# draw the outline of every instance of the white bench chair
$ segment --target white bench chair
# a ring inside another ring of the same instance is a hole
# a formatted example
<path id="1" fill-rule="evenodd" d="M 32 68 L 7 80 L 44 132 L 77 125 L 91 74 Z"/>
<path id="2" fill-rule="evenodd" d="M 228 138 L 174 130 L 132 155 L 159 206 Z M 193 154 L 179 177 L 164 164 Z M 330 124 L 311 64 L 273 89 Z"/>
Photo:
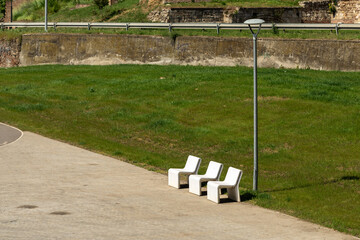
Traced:
<path id="1" fill-rule="evenodd" d="M 207 199 L 212 201 L 216 203 L 220 203 L 220 195 L 219 191 L 223 188 L 227 188 L 228 198 L 234 200 L 238 202 L 240 202 L 239 184 L 242 176 L 242 170 L 237 169 L 232 167 L 229 167 L 229 168 L 224 181 L 209 181 L 207 185 Z"/>
<path id="2" fill-rule="evenodd" d="M 187 176 L 187 180 L 189 183 L 189 175 L 193 174 L 197 174 L 201 161 L 201 159 L 197 157 L 190 155 L 189 155 L 185 166 L 183 169 L 175 168 L 170 168 L 168 171 L 168 185 L 169 185 L 176 188 L 180 188 L 180 174 Z"/>
<path id="3" fill-rule="evenodd" d="M 189 178 L 189 192 L 193 193 L 197 195 L 201 196 L 201 188 L 202 182 L 215 181 L 219 180 L 223 168 L 223 164 L 217 162 L 211 161 L 210 161 L 206 172 L 205 175 L 190 175 Z"/>

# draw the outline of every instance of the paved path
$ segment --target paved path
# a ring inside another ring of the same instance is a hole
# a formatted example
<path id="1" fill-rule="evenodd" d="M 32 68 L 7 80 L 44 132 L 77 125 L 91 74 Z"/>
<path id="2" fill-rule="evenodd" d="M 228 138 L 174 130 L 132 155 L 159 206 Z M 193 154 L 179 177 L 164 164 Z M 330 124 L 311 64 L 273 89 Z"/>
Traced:
<path id="1" fill-rule="evenodd" d="M 11 144 L 0 147 L 0 240 L 15 239 L 37 240 L 48 239 L 107 239 L 111 240 L 122 239 L 201 239 L 311 239 L 335 240 L 356 238 L 276 212 L 264 209 L 245 203 L 226 203 L 218 205 L 207 200 L 205 196 L 200 197 L 188 193 L 186 188 L 179 190 L 167 186 L 167 177 L 126 163 L 28 132 L 24 132 L 23 137 Z"/>

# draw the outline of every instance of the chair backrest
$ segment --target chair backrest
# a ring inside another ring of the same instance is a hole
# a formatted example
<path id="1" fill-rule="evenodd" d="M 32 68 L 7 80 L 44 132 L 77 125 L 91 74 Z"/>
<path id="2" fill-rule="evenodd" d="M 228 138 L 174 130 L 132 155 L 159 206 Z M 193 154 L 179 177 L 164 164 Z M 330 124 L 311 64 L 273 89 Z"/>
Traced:
<path id="1" fill-rule="evenodd" d="M 219 179 L 220 176 L 223 168 L 223 164 L 217 162 L 211 161 L 210 161 L 206 172 L 205 175 L 210 178 L 214 178 Z"/>
<path id="2" fill-rule="evenodd" d="M 190 155 L 189 155 L 185 166 L 184 169 L 185 170 L 190 171 L 196 173 L 197 173 L 200 166 L 201 160 L 200 158 Z"/>
<path id="3" fill-rule="evenodd" d="M 224 181 L 229 184 L 233 185 L 237 185 L 240 182 L 242 174 L 242 170 L 237 169 L 232 167 L 229 167 Z"/>

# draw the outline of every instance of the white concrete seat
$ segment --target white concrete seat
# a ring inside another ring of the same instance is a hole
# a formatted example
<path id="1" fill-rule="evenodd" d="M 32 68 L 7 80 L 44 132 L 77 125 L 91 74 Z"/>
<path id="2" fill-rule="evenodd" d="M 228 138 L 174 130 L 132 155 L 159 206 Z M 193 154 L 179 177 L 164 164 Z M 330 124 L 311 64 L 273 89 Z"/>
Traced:
<path id="1" fill-rule="evenodd" d="M 188 178 L 189 175 L 193 174 L 197 174 L 201 161 L 201 159 L 197 157 L 190 155 L 189 154 L 185 167 L 182 169 L 174 168 L 170 168 L 168 171 L 168 185 L 169 185 L 176 188 L 180 188 L 180 174 L 187 176 L 187 181 L 189 181 Z"/>
<path id="2" fill-rule="evenodd" d="M 242 170 L 237 169 L 232 167 L 229 167 L 229 168 L 224 181 L 209 181 L 207 185 L 207 199 L 212 201 L 216 203 L 219 203 L 220 199 L 220 195 L 219 190 L 222 188 L 227 188 L 228 198 L 234 200 L 238 202 L 240 202 L 239 184 L 242 176 Z"/>
<path id="3" fill-rule="evenodd" d="M 193 193 L 200 196 L 201 194 L 201 186 L 202 182 L 215 181 L 219 180 L 223 168 L 223 164 L 217 162 L 211 161 L 210 160 L 206 173 L 203 175 L 190 175 L 189 178 L 189 192 Z"/>

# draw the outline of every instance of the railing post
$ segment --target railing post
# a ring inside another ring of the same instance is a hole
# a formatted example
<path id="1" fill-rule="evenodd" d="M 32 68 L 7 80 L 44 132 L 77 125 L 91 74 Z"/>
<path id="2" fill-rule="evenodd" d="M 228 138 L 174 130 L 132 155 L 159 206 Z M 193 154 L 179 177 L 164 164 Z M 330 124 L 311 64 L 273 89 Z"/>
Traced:
<path id="1" fill-rule="evenodd" d="M 337 23 L 336 26 L 336 35 L 340 34 L 339 33 L 339 27 L 341 23 Z"/>

